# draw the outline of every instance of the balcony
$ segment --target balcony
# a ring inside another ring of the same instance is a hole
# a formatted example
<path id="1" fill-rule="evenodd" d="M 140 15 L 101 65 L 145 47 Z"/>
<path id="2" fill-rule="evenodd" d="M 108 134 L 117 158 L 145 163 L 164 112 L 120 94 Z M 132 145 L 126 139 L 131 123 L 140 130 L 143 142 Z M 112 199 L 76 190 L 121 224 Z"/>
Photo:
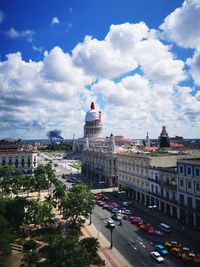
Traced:
<path id="1" fill-rule="evenodd" d="M 139 186 L 131 181 L 129 181 L 122 179 L 118 178 L 118 183 L 134 189 L 137 189 L 141 191 L 146 192 L 148 193 L 149 191 L 150 190 L 141 186 Z"/>
<path id="2" fill-rule="evenodd" d="M 177 200 L 175 199 L 173 199 L 165 197 L 162 195 L 158 193 L 153 192 L 149 190 L 148 193 L 151 195 L 163 200 L 172 204 L 177 204 Z"/>

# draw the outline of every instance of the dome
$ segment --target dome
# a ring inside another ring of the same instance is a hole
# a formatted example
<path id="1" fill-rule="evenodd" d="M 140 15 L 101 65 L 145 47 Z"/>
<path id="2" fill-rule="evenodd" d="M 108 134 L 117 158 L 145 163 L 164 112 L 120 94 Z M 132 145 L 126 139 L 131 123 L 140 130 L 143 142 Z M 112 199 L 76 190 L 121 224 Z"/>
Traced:
<path id="1" fill-rule="evenodd" d="M 85 121 L 94 121 L 99 119 L 99 117 L 97 116 L 99 116 L 96 110 L 95 109 L 91 109 L 93 110 L 89 110 L 86 114 L 85 119 Z"/>

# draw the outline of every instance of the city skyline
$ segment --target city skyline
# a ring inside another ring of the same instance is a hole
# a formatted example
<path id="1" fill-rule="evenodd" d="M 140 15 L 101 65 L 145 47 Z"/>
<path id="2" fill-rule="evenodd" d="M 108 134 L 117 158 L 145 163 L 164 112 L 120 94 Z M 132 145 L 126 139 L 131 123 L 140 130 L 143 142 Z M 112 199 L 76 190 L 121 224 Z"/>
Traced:
<path id="1" fill-rule="evenodd" d="M 131 138 L 145 138 L 147 131 L 150 138 L 157 138 L 160 134 L 163 125 L 166 125 L 169 136 L 181 135 L 185 138 L 198 138 L 200 130 L 200 58 L 200 4 L 198 0 L 172 1 L 116 1 L 112 0 L 96 1 L 65 1 L 42 3 L 35 1 L 4 1 L 0 2 L 0 33 L 1 37 L 0 52 L 0 99 L 1 107 L 0 138 L 10 137 L 15 138 L 32 139 L 46 138 L 46 132 L 56 129 L 61 130 L 64 138 L 71 138 L 75 133 L 75 138 L 82 137 L 85 114 L 90 109 L 90 103 L 94 101 L 98 110 L 102 111 L 103 134 L 109 136 L 111 132 L 115 135 L 121 135 Z"/>

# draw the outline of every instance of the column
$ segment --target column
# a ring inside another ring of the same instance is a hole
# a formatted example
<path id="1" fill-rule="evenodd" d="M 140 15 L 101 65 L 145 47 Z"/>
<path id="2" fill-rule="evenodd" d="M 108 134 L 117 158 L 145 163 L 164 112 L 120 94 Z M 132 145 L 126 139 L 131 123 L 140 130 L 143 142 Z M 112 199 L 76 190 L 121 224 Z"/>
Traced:
<path id="1" fill-rule="evenodd" d="M 147 195 L 145 193 L 144 198 L 144 204 L 147 205 Z"/>
<path id="2" fill-rule="evenodd" d="M 164 201 L 164 213 L 167 214 L 167 205 Z"/>
<path id="3" fill-rule="evenodd" d="M 158 200 L 158 210 L 161 211 L 161 202 L 162 201 Z"/>
<path id="4" fill-rule="evenodd" d="M 174 206 L 170 205 L 170 214 L 173 218 L 173 207 Z"/>
<path id="5" fill-rule="evenodd" d="M 180 209 L 181 208 L 177 207 L 177 219 L 180 220 Z"/>

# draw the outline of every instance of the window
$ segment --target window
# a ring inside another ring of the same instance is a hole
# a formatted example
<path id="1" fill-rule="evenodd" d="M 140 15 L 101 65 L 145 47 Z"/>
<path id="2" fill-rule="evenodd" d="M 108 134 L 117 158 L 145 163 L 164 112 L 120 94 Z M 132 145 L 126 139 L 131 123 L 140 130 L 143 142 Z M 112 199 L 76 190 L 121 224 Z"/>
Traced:
<path id="1" fill-rule="evenodd" d="M 191 189 L 191 181 L 188 181 L 187 185 L 188 189 Z"/>
<path id="2" fill-rule="evenodd" d="M 200 184 L 198 183 L 196 183 L 196 191 L 200 192 L 198 191 L 200 191 Z"/>
<path id="3" fill-rule="evenodd" d="M 184 182 L 182 178 L 180 181 L 180 187 L 183 187 L 184 186 Z"/>
<path id="4" fill-rule="evenodd" d="M 200 177 L 200 168 L 195 168 L 195 175 L 196 177 Z"/>
<path id="5" fill-rule="evenodd" d="M 184 205 L 184 201 L 185 203 L 184 199 L 184 195 L 182 194 L 180 194 L 180 204 Z"/>
<path id="6" fill-rule="evenodd" d="M 191 175 L 191 167 L 187 166 L 187 175 Z"/>
<path id="7" fill-rule="evenodd" d="M 179 173 L 182 174 L 183 174 L 183 166 L 181 164 L 179 167 Z"/>
<path id="8" fill-rule="evenodd" d="M 188 207 L 191 208 L 192 208 L 192 198 L 190 197 L 188 197 Z"/>

